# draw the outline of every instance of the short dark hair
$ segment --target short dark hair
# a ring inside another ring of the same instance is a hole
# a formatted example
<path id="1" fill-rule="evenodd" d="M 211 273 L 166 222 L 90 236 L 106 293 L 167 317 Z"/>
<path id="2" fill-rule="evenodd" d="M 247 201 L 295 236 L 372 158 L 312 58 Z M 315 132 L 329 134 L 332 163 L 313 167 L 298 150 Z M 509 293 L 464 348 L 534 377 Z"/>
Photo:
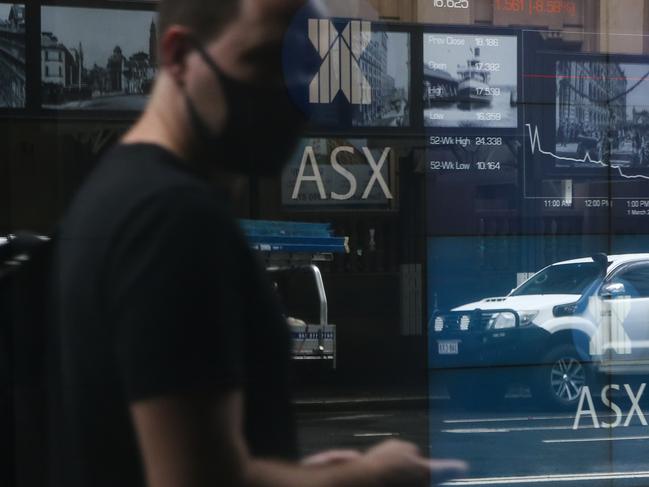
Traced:
<path id="1" fill-rule="evenodd" d="M 239 10 L 240 0 L 161 0 L 158 8 L 159 14 L 159 29 L 162 35 L 171 25 L 181 25 L 191 29 L 197 39 L 203 42 L 211 41 L 233 18 Z"/>

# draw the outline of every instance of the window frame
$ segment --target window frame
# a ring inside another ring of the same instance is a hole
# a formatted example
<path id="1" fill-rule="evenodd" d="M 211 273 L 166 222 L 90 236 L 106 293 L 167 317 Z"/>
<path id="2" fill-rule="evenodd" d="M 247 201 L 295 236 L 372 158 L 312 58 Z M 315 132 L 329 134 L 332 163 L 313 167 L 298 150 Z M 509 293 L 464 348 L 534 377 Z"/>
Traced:
<path id="1" fill-rule="evenodd" d="M 624 273 L 631 271 L 635 268 L 641 267 L 645 267 L 649 268 L 649 260 L 635 260 L 637 261 L 632 261 L 619 266 L 612 271 L 601 284 L 597 292 L 597 296 L 601 297 L 601 292 L 604 287 L 613 282 Z M 649 291 L 646 296 L 641 295 L 637 296 L 628 296 L 629 299 L 649 299 Z M 649 283 L 648 286 L 649 289 Z"/>

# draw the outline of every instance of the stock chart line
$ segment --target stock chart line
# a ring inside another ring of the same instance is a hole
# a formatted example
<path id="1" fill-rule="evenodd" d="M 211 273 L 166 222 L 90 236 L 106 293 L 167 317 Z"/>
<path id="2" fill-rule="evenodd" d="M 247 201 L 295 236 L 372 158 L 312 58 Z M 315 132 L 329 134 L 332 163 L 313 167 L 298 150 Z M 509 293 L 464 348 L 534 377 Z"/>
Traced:
<path id="1" fill-rule="evenodd" d="M 557 160 L 578 163 L 590 163 L 604 167 L 609 167 L 609 164 L 601 160 L 592 159 L 588 150 L 583 158 L 577 158 L 561 156 L 549 151 L 543 150 L 540 136 L 538 126 L 534 126 L 533 130 L 531 124 L 525 124 L 528 129 L 531 147 L 531 151 L 534 156 L 537 150 L 541 154 L 552 157 Z M 627 179 L 640 179 L 649 180 L 649 176 L 641 175 L 630 175 L 625 173 L 623 169 L 618 163 L 623 161 L 618 161 L 610 160 L 610 168 L 617 170 L 621 177 Z"/>

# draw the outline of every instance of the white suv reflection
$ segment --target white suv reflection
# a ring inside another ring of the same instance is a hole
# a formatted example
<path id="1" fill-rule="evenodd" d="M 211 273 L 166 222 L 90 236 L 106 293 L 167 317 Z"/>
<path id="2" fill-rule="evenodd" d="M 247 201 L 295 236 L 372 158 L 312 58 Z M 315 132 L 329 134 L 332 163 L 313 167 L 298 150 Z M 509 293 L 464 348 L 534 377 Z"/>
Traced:
<path id="1" fill-rule="evenodd" d="M 559 262 L 541 270 L 505 297 L 489 298 L 455 308 L 448 313 L 437 313 L 432 320 L 430 333 L 437 345 L 432 351 L 438 363 L 465 366 L 529 365 L 528 371 L 533 371 L 528 379 L 535 394 L 556 406 L 573 407 L 578 400 L 582 388 L 588 381 L 596 380 L 599 372 L 626 374 L 648 373 L 649 367 L 649 254 L 630 254 L 609 256 L 599 254 L 592 257 Z M 498 383 L 489 388 L 496 394 L 502 394 L 506 384 Z"/>

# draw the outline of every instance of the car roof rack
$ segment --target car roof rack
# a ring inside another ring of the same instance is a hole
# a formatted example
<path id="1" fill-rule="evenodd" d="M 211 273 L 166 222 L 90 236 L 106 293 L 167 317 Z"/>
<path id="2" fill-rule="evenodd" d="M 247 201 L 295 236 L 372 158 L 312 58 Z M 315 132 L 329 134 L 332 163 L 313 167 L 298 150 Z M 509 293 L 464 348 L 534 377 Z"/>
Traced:
<path id="1" fill-rule="evenodd" d="M 605 271 L 607 270 L 609 265 L 613 263 L 610 259 L 609 261 L 608 255 L 605 253 L 596 253 L 591 257 L 593 261 L 597 264 Z"/>

